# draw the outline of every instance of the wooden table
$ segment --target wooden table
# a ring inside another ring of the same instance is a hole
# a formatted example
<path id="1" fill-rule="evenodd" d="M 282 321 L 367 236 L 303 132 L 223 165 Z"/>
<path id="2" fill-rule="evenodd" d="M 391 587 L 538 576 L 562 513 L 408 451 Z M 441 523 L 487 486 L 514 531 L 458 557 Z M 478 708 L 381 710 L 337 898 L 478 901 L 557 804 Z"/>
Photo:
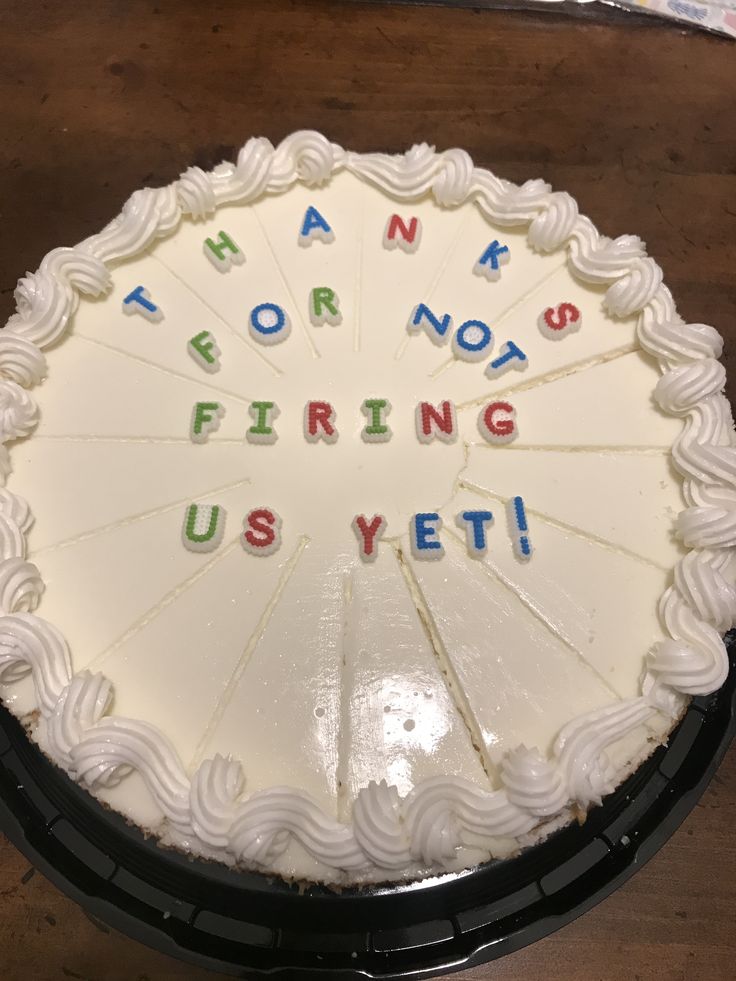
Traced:
<path id="1" fill-rule="evenodd" d="M 726 336 L 732 400 L 736 390 L 736 63 L 734 43 L 643 18 L 605 14 L 603 23 L 542 14 L 331 2 L 168 3 L 116 2 L 49 4 L 34 0 L 0 0 L 0 323 L 11 313 L 14 280 L 54 246 L 73 243 L 101 227 L 135 188 L 168 182 L 192 162 L 211 167 L 254 133 L 277 140 L 295 128 L 316 127 L 349 148 L 401 150 L 416 141 L 463 146 L 480 163 L 513 180 L 541 176 L 572 193 L 601 229 L 613 235 L 632 231 L 641 235 L 660 264 L 686 318 L 712 323 Z M 602 981 L 626 979 L 733 979 L 736 975 L 736 752 L 732 749 L 704 798 L 674 838 L 634 879 L 591 913 L 532 948 L 461 976 L 472 978 Z M 156 981 L 213 977 L 159 955 L 91 921 L 5 842 L 0 845 L 0 973 L 5 980 Z"/>

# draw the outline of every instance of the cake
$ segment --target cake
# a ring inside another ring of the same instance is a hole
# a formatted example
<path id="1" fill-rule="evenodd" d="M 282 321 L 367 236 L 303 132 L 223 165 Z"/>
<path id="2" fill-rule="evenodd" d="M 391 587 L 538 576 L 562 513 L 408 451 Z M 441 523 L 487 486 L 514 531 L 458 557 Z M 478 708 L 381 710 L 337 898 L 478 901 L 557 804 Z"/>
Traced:
<path id="1" fill-rule="evenodd" d="M 136 191 L 109 226 L 72 248 L 57 248 L 17 285 L 17 310 L 0 335 L 0 465 L 8 487 L 0 491 L 0 695 L 44 753 L 97 798 L 169 847 L 289 879 L 344 884 L 417 879 L 517 853 L 597 805 L 667 739 L 691 696 L 716 691 L 729 670 L 723 639 L 736 611 L 733 552 L 736 532 L 736 452 L 718 332 L 706 325 L 684 323 L 653 259 L 636 236 L 602 237 L 569 196 L 536 179 L 517 186 L 473 165 L 467 153 L 418 145 L 402 155 L 348 153 L 315 132 L 296 132 L 277 146 L 258 138 L 209 174 L 194 166 L 168 187 Z"/>

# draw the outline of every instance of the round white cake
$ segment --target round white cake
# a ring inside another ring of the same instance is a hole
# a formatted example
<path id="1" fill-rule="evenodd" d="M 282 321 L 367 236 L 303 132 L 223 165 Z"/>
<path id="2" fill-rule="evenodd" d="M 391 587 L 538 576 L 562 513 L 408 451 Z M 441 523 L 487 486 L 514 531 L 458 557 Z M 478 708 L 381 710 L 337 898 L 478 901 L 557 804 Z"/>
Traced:
<path id="1" fill-rule="evenodd" d="M 349 153 L 314 132 L 299 132 L 274 147 L 265 139 L 250 139 L 234 164 L 188 171 L 169 187 L 137 191 L 110 226 L 74 247 L 54 250 L 17 287 L 18 310 L 0 334 L 0 437 L 8 489 L 0 491 L 0 694 L 45 753 L 102 801 L 179 850 L 300 880 L 351 883 L 422 877 L 515 853 L 597 804 L 666 739 L 691 695 L 712 692 L 724 682 L 728 662 L 721 637 L 735 616 L 736 450 L 716 330 L 680 320 L 658 267 L 636 237 L 604 238 L 573 202 L 538 179 L 518 187 L 474 166 L 465 151 L 416 146 L 401 156 Z"/>

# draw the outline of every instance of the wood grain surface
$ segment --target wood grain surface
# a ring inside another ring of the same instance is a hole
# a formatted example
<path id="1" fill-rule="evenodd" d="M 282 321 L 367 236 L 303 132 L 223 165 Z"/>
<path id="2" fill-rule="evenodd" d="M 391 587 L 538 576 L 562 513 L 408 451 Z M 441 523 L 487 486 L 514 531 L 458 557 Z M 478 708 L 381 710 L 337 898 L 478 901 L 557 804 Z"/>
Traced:
<path id="1" fill-rule="evenodd" d="M 0 323 L 11 313 L 14 282 L 52 247 L 73 243 L 101 228 L 136 187 L 168 182 L 192 162 L 211 167 L 255 133 L 276 141 L 296 128 L 314 127 L 353 150 L 403 150 L 415 140 L 466 148 L 477 162 L 514 181 L 540 176 L 575 195 L 581 207 L 606 234 L 638 233 L 661 265 L 685 318 L 713 324 L 726 336 L 732 401 L 736 385 L 736 45 L 724 39 L 622 15 L 596 22 L 546 14 L 332 2 L 147 3 L 139 1 L 53 4 L 30 0 L 0 0 Z M 736 753 L 732 749 L 699 806 L 655 859 L 601 906 L 534 947 L 456 977 L 511 979 L 731 981 L 736 975 Z M 92 921 L 31 868 L 6 841 L 0 845 L 0 976 L 7 981 L 76 979 L 91 981 L 156 981 L 213 977 L 144 948 Z"/>

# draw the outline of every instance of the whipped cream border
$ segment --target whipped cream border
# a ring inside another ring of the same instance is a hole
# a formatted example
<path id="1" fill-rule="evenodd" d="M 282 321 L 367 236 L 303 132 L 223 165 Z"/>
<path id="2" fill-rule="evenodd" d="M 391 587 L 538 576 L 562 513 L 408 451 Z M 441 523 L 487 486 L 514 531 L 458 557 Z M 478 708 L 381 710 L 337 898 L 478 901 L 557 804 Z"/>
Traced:
<path id="1" fill-rule="evenodd" d="M 676 720 L 691 695 L 713 693 L 725 680 L 729 666 L 722 635 L 736 621 L 736 589 L 733 584 L 736 537 L 736 445 L 730 406 L 723 393 L 722 339 L 712 327 L 682 321 L 659 268 L 636 236 L 606 238 L 579 212 L 574 198 L 537 179 L 518 186 L 474 165 L 465 150 L 438 152 L 423 143 L 400 155 L 351 153 L 313 131 L 298 131 L 274 147 L 266 138 L 250 138 L 234 163 L 222 163 L 208 173 L 194 166 L 168 187 L 135 191 L 109 226 L 73 247 L 49 251 L 37 271 L 20 279 L 15 294 L 17 310 L 0 334 L 0 444 L 28 435 L 37 424 L 38 410 L 27 389 L 41 382 L 47 369 L 43 352 L 63 337 L 81 295 L 100 296 L 111 287 L 109 265 L 142 253 L 158 239 L 175 231 L 184 216 L 202 220 L 223 203 L 248 203 L 263 195 L 282 193 L 296 183 L 317 186 L 344 169 L 401 201 L 412 202 L 429 194 L 443 208 L 471 201 L 497 226 L 527 226 L 530 247 L 543 254 L 567 248 L 570 270 L 584 282 L 607 286 L 603 305 L 614 318 L 637 314 L 640 346 L 656 358 L 662 373 L 652 395 L 663 410 L 684 419 L 683 430 L 671 449 L 688 507 L 677 516 L 676 530 L 690 551 L 676 564 L 673 581 L 660 600 L 660 615 L 669 636 L 648 653 L 640 697 L 620 701 L 572 720 L 558 733 L 550 760 L 523 745 L 504 756 L 500 789 L 490 791 L 451 775 L 426 778 L 402 800 L 395 787 L 373 782 L 361 790 L 352 806 L 352 824 L 337 822 L 299 789 L 279 786 L 245 796 L 246 777 L 239 761 L 218 755 L 203 761 L 190 778 L 165 734 L 149 723 L 109 715 L 113 684 L 100 673 L 73 673 L 67 642 L 55 628 L 34 613 L 44 588 L 40 571 L 25 559 L 25 535 L 33 521 L 26 501 L 0 488 L 0 682 L 12 683 L 32 675 L 40 722 L 32 734 L 57 764 L 90 790 L 113 786 L 137 770 L 166 820 L 170 839 L 185 841 L 187 849 L 249 867 L 271 870 L 293 837 L 317 861 L 352 878 L 379 872 L 396 879 L 419 867 L 446 868 L 462 844 L 497 837 L 522 839 L 575 804 L 584 809 L 615 789 L 622 776 L 606 757 L 606 749 L 659 711 Z M 0 478 L 11 471 L 7 448 L 0 446 Z"/>

